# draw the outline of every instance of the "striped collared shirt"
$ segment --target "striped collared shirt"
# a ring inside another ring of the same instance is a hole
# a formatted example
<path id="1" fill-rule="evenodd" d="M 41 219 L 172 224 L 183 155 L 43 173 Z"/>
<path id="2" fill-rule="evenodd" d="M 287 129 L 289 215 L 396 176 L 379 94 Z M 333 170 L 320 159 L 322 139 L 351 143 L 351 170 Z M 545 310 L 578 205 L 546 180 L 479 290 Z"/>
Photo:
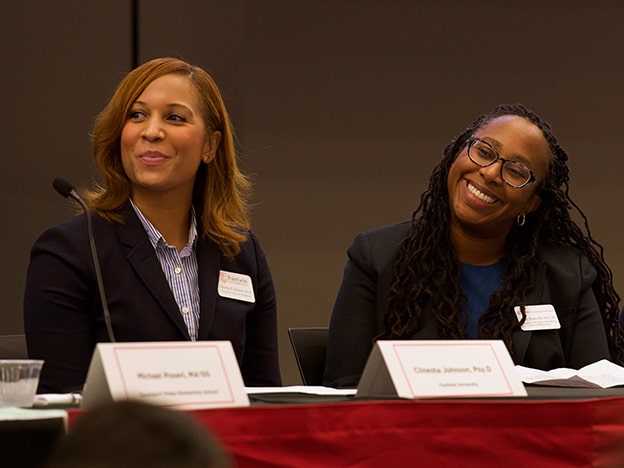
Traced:
<path id="1" fill-rule="evenodd" d="M 199 299 L 198 270 L 195 246 L 197 235 L 197 223 L 194 209 L 191 210 L 191 225 L 189 231 L 188 241 L 184 248 L 179 252 L 175 246 L 169 246 L 163 237 L 148 219 L 144 216 L 131 199 L 131 204 L 143 226 L 154 249 L 186 325 L 191 340 L 195 341 L 197 338 L 200 308 Z"/>

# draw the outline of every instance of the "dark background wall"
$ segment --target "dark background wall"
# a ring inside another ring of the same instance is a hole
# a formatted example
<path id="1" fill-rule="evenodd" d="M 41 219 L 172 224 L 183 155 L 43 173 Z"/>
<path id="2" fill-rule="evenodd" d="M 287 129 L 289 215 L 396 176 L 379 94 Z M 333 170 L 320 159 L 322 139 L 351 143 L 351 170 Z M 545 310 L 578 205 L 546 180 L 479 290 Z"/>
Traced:
<path id="1" fill-rule="evenodd" d="M 432 2 L 352 0 L 213 0 L 138 0 L 137 29 L 133 29 L 132 0 L 27 0 L 5 3 L 0 20 L 0 51 L 4 60 L 0 82 L 2 93 L 0 194 L 3 204 L 0 334 L 22 332 L 22 292 L 30 247 L 41 230 L 73 214 L 51 187 L 53 177 L 63 176 L 77 185 L 88 184 L 94 175 L 88 131 L 92 120 L 132 64 L 163 55 L 177 55 L 208 70 L 220 86 L 238 132 L 243 168 L 255 178 L 253 223 L 271 263 L 278 295 L 282 369 L 286 385 L 300 382 L 286 333 L 288 326 L 326 325 L 346 260 L 345 251 L 356 232 L 409 217 L 445 144 L 475 117 L 502 102 L 522 102 L 549 121 L 571 157 L 572 195 L 589 217 L 593 235 L 603 244 L 619 293 L 624 295 L 624 269 L 621 150 L 624 68 L 620 28 L 624 18 L 624 4 L 615 0 L 589 4 L 579 0 L 512 3 L 485 0 Z"/>

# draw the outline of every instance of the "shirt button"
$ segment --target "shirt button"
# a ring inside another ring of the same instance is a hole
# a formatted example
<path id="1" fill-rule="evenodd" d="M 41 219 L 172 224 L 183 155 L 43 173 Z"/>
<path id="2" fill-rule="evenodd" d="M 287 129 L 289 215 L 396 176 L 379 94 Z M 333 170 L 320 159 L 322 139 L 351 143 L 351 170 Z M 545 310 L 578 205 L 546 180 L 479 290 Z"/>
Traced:
<path id="1" fill-rule="evenodd" d="M 179 275 L 182 271 L 181 267 L 176 267 L 175 270 L 174 270 L 177 275 Z"/>
<path id="2" fill-rule="evenodd" d="M 184 306 L 183 308 L 182 306 L 182 313 L 184 314 L 188 314 L 190 311 L 189 307 Z"/>

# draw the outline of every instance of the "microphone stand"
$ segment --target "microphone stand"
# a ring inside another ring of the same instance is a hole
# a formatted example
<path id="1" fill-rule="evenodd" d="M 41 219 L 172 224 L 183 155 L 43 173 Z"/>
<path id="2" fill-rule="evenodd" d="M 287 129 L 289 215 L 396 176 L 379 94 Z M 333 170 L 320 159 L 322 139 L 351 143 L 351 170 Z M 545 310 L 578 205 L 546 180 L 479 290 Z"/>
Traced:
<path id="1" fill-rule="evenodd" d="M 63 179 L 57 178 L 53 180 L 53 187 L 63 196 L 67 198 L 71 198 L 79 203 L 85 213 L 87 222 L 87 229 L 90 248 L 101 302 L 107 332 L 110 342 L 116 342 L 112 327 L 110 315 L 105 294 L 99 260 L 97 253 L 92 224 L 92 218 L 89 210 L 85 202 L 76 192 L 71 184 Z"/>

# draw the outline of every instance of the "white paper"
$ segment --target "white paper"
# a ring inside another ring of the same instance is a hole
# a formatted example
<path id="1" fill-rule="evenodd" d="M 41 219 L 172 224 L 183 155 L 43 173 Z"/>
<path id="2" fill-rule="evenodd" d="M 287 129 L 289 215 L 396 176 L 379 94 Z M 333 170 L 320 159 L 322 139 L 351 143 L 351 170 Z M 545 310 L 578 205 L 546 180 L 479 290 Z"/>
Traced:
<path id="1" fill-rule="evenodd" d="M 544 371 L 525 367 L 517 365 L 515 368 L 516 373 L 521 380 L 526 383 L 552 386 L 590 388 L 608 388 L 616 386 L 624 385 L 624 368 L 605 359 L 603 359 L 582 368 L 578 370 L 566 368 L 559 368 L 548 371 Z"/>
<path id="2" fill-rule="evenodd" d="M 11 407 L 0 408 L 0 421 L 30 420 L 51 419 L 61 418 L 67 421 L 67 412 L 59 409 L 54 410 L 48 409 L 44 410 L 38 409 L 30 409 Z"/>

